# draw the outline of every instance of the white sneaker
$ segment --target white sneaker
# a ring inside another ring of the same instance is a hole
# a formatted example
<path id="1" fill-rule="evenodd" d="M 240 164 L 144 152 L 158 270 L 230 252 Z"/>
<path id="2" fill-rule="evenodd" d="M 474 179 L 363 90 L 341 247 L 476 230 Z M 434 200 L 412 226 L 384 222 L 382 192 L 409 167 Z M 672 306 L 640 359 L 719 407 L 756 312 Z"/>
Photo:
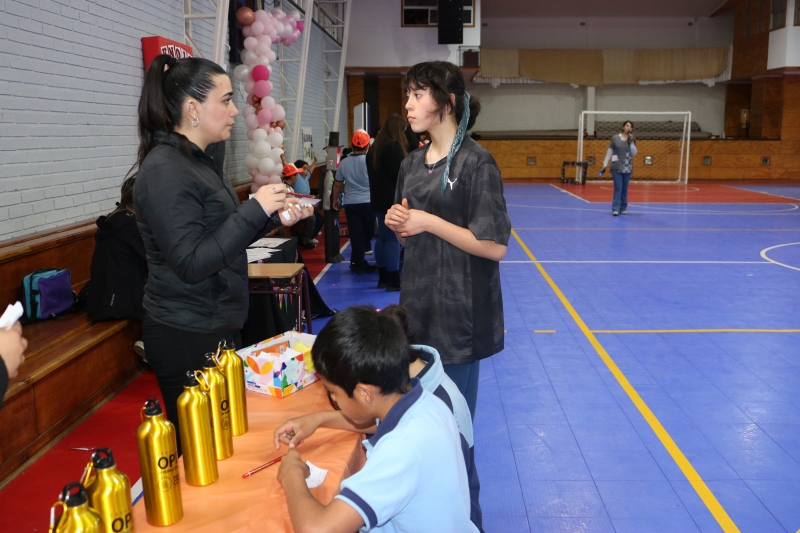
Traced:
<path id="1" fill-rule="evenodd" d="M 318 244 L 319 243 L 318 239 L 314 238 L 312 238 L 309 242 L 314 244 Z"/>
<path id="2" fill-rule="evenodd" d="M 144 362 L 148 362 L 145 352 L 143 340 L 138 340 L 134 343 L 133 348 L 133 350 L 136 354 L 142 358 Z"/>

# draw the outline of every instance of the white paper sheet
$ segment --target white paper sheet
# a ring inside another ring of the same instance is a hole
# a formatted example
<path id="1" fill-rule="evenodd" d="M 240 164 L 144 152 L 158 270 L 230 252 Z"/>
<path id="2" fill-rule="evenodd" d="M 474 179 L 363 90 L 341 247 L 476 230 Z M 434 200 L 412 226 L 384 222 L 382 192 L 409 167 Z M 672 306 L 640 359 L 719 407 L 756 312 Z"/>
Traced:
<path id="1" fill-rule="evenodd" d="M 306 479 L 306 483 L 309 488 L 315 488 L 321 485 L 324 481 L 326 477 L 328 471 L 320 468 L 314 465 L 311 462 L 307 461 L 306 462 L 310 470 L 310 475 Z"/>
<path id="2" fill-rule="evenodd" d="M 280 238 L 271 237 L 267 238 L 262 238 L 250 245 L 250 248 L 276 248 L 290 239 L 286 238 Z"/>
<path id="3" fill-rule="evenodd" d="M 0 316 L 0 329 L 9 330 L 21 317 L 24 311 L 21 303 L 18 301 L 14 304 L 9 304 L 2 316 Z"/>
<path id="4" fill-rule="evenodd" d="M 313 206 L 314 205 L 315 205 L 321 201 L 321 199 L 315 198 L 299 198 L 300 204 Z"/>
<path id="5" fill-rule="evenodd" d="M 247 255 L 247 259 L 248 263 L 252 263 L 262 259 L 270 258 L 273 252 L 267 248 L 248 248 L 246 251 Z"/>

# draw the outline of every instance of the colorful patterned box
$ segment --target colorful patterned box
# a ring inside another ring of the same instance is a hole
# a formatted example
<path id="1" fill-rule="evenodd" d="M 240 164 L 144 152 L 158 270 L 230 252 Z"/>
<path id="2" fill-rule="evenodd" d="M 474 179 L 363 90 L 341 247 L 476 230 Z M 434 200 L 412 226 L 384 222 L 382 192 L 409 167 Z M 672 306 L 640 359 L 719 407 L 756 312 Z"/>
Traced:
<path id="1" fill-rule="evenodd" d="M 314 370 L 310 354 L 316 336 L 294 331 L 290 331 L 242 349 L 235 352 L 243 359 L 245 366 L 245 386 L 249 390 L 282 398 L 318 380 L 319 376 Z"/>

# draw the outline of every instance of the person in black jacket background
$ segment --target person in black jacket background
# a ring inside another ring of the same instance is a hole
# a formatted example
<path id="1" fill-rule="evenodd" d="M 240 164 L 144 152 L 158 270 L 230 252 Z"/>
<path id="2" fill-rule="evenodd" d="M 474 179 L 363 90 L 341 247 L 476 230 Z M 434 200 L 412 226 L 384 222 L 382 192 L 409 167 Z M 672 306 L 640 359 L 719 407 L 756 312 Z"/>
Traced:
<path id="1" fill-rule="evenodd" d="M 377 136 L 370 150 L 368 164 L 369 169 L 371 206 L 377 217 L 378 231 L 374 249 L 376 262 L 379 269 L 378 288 L 385 288 L 389 292 L 400 291 L 400 281 L 399 267 L 401 247 L 393 231 L 385 225 L 384 219 L 388 210 L 394 203 L 394 198 L 400 166 L 407 153 L 407 140 L 405 132 L 408 124 L 400 114 L 392 114 L 387 119 Z"/>
<path id="2" fill-rule="evenodd" d="M 187 371 L 201 369 L 205 353 L 215 350 L 219 341 L 229 337 L 241 348 L 240 331 L 247 317 L 248 301 L 247 246 L 280 224 L 290 225 L 313 214 L 310 208 L 303 208 L 296 199 L 287 198 L 285 185 L 279 184 L 260 187 L 252 198 L 241 204 L 228 178 L 220 175 L 214 160 L 205 153 L 208 145 L 229 139 L 238 112 L 232 100 L 233 94 L 230 78 L 219 65 L 202 58 L 175 59 L 161 54 L 153 60 L 146 73 L 139 106 L 139 145 L 134 201 L 137 221 L 147 255 L 149 272 L 144 295 L 143 339 L 150 364 L 157 377 L 168 419 L 178 427 L 176 400 L 182 391 Z"/>
<path id="3" fill-rule="evenodd" d="M 143 319 L 142 305 L 145 285 L 148 273 L 147 260 L 144 245 L 136 223 L 133 195 L 135 177 L 130 177 L 123 182 L 121 189 L 121 198 L 117 208 L 106 216 L 99 217 L 96 222 L 98 229 L 95 235 L 95 248 L 91 265 L 91 278 L 89 282 L 86 297 L 86 311 L 93 320 L 101 320 L 127 318 Z"/>

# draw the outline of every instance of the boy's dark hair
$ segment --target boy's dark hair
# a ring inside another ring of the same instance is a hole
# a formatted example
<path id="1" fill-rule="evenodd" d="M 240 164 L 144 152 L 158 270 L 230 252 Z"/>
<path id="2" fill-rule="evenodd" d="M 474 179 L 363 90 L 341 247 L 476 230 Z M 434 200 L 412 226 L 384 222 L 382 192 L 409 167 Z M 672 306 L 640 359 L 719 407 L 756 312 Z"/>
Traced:
<path id="1" fill-rule="evenodd" d="M 400 324 L 406 336 L 407 341 L 409 345 L 416 344 L 415 338 L 408 325 L 408 311 L 404 306 L 396 304 L 391 304 L 383 309 L 381 313 L 392 318 Z M 413 349 L 409 346 L 407 351 L 408 357 L 408 364 L 412 363 L 418 359 L 421 352 L 419 349 Z"/>
<path id="2" fill-rule="evenodd" d="M 305 160 L 301 159 L 299 159 L 294 162 L 295 167 L 299 169 L 303 168 L 303 167 L 308 165 L 308 164 Z"/>
<path id="3" fill-rule="evenodd" d="M 355 388 L 358 383 L 377 386 L 383 395 L 407 393 L 410 385 L 408 366 L 408 343 L 402 328 L 394 318 L 382 314 L 367 306 L 354 306 L 336 314 L 320 332 L 312 348 L 312 359 L 319 375 L 331 383 L 341 388 L 351 397 Z"/>
<path id="4" fill-rule="evenodd" d="M 414 65 L 407 73 L 405 77 L 405 93 L 415 90 L 424 89 L 429 89 L 432 98 L 436 105 L 435 111 L 443 121 L 445 114 L 452 111 L 455 116 L 455 121 L 458 125 L 464 112 L 464 95 L 466 91 L 464 78 L 460 68 L 450 62 L 442 61 L 431 61 Z M 470 116 L 467 125 L 467 131 L 473 127 L 481 109 L 480 101 L 476 97 L 471 97 L 469 105 Z M 455 95 L 455 108 L 452 110 L 453 104 L 449 94 Z"/>

